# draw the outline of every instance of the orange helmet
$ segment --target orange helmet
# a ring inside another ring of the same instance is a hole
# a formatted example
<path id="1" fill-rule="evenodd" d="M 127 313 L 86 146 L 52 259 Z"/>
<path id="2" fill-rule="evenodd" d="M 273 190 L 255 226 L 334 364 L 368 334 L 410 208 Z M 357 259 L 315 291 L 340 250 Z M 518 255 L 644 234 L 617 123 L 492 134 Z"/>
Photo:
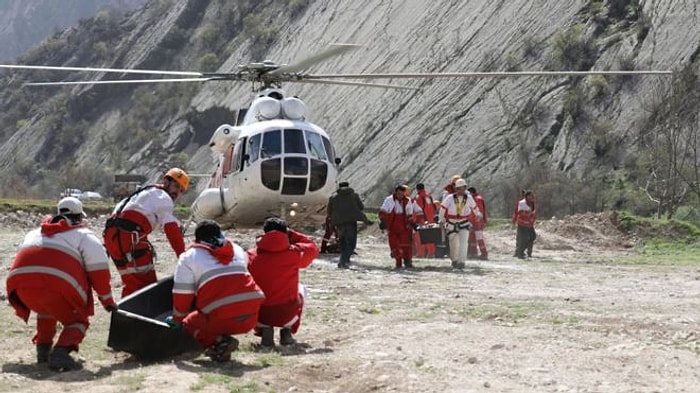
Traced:
<path id="1" fill-rule="evenodd" d="M 455 175 L 451 177 L 450 183 L 453 184 L 462 177 L 459 175 Z"/>
<path id="2" fill-rule="evenodd" d="M 189 184 L 189 178 L 185 171 L 179 168 L 171 168 L 166 172 L 165 177 L 169 177 L 179 184 L 181 189 L 183 193 L 187 191 Z"/>

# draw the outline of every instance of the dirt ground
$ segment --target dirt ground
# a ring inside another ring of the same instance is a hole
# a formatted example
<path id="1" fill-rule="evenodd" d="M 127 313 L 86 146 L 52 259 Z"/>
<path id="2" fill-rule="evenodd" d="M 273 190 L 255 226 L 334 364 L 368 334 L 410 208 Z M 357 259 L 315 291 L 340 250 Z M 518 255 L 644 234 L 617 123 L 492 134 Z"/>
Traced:
<path id="1" fill-rule="evenodd" d="M 610 214 L 574 216 L 540 223 L 534 258 L 521 260 L 512 257 L 515 231 L 509 226 L 490 230 L 486 234 L 490 252 L 489 261 L 470 261 L 464 270 L 451 270 L 449 259 L 420 259 L 413 270 L 393 271 L 383 233 L 373 227 L 362 231 L 352 270 L 336 269 L 337 256 L 321 256 L 301 276 L 311 293 L 296 346 L 269 351 L 257 350 L 253 335 L 240 336 L 242 346 L 230 364 L 218 365 L 197 354 L 187 354 L 156 363 L 142 363 L 106 347 L 109 317 L 99 306 L 79 355 L 85 362 L 85 370 L 58 374 L 34 363 L 33 320 L 27 325 L 13 315 L 10 306 L 0 310 L 0 391 L 89 391 L 93 393 L 138 391 L 267 392 L 696 392 L 700 390 L 700 335 L 698 331 L 700 283 L 700 267 L 689 265 L 620 263 L 634 253 L 635 238 L 619 233 Z M 13 213 L 0 216 L 0 290 L 4 301 L 5 277 L 22 233 L 36 224 L 36 216 Z M 154 237 L 160 255 L 158 266 L 160 277 L 172 273 L 176 259 L 162 236 Z M 251 247 L 256 231 L 228 232 L 245 247 Z M 118 278 L 113 271 L 114 294 L 120 293 Z M 99 231 L 100 219 L 90 222 Z"/>

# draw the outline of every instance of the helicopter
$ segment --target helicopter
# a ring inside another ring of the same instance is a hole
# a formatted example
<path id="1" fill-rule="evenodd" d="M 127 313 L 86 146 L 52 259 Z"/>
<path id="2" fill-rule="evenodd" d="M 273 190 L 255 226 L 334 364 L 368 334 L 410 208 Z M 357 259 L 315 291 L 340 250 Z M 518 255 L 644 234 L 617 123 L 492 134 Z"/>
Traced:
<path id="1" fill-rule="evenodd" d="M 450 78 L 491 78 L 537 76 L 638 75 L 671 75 L 671 71 L 638 70 L 610 71 L 532 71 L 498 72 L 398 73 L 350 74 L 309 74 L 302 71 L 330 58 L 358 48 L 359 44 L 333 44 L 319 53 L 292 64 L 278 64 L 270 60 L 238 66 L 238 71 L 227 73 L 187 72 L 131 69 L 27 65 L 0 65 L 0 68 L 155 75 L 162 77 L 154 79 L 122 79 L 43 82 L 27 82 L 26 86 L 44 86 L 106 84 L 235 81 L 252 83 L 254 97 L 248 108 L 240 109 L 233 124 L 221 124 L 213 133 L 208 144 L 217 161 L 217 166 L 207 183 L 191 206 L 193 221 L 212 219 L 224 227 L 244 227 L 257 226 L 270 216 L 284 217 L 291 223 L 309 221 L 321 222 L 325 216 L 325 206 L 331 194 L 336 190 L 341 158 L 337 155 L 330 136 L 325 130 L 309 121 L 307 105 L 298 97 L 287 95 L 281 87 L 285 82 L 372 87 L 415 91 L 415 87 L 384 83 L 362 82 L 356 80 Z"/>

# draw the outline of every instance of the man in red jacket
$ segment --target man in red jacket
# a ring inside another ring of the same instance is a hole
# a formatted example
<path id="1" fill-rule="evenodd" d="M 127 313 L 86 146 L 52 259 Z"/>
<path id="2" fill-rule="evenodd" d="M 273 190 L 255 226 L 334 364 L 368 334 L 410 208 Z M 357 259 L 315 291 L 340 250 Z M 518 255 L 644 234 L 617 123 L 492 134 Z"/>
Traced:
<path id="1" fill-rule="evenodd" d="M 414 208 L 414 222 L 417 224 L 433 224 L 435 221 L 435 208 L 432 196 L 426 191 L 423 183 L 418 183 L 416 187 L 417 195 L 413 198 Z M 433 243 L 423 244 L 420 239 L 420 235 L 417 230 L 414 234 L 415 256 L 421 258 L 423 257 L 434 258 L 435 256 L 436 245 Z"/>
<path id="2" fill-rule="evenodd" d="M 527 258 L 525 253 L 527 250 L 527 257 L 531 257 L 533 245 L 536 238 L 536 232 L 534 227 L 537 216 L 535 205 L 535 194 L 531 191 L 522 191 L 523 198 L 516 205 L 514 213 L 512 218 L 513 224 L 517 226 L 516 239 L 516 246 L 515 257 L 522 259 Z"/>
<path id="3" fill-rule="evenodd" d="M 94 233 L 82 224 L 84 214 L 82 204 L 77 198 L 67 197 L 58 202 L 58 215 L 44 219 L 39 228 L 27 234 L 12 264 L 7 280 L 7 290 L 10 303 L 18 316 L 27 323 L 31 310 L 37 314 L 37 331 L 32 341 L 36 346 L 38 363 L 48 363 L 49 368 L 55 371 L 67 371 L 81 369 L 82 365 L 70 356 L 70 352 L 77 351 L 89 326 L 89 317 L 94 315 L 93 288 L 102 306 L 109 312 L 116 310 L 117 306 L 112 298 L 108 258 L 101 243 Z M 53 350 L 53 341 L 57 328 L 57 321 L 64 327 Z"/>
<path id="4" fill-rule="evenodd" d="M 259 309 L 265 297 L 247 269 L 248 259 L 247 253 L 238 245 L 225 238 L 218 224 L 210 220 L 204 220 L 198 224 L 195 233 L 195 243 L 184 253 L 180 256 L 174 275 L 173 296 L 173 315 L 165 321 L 172 327 L 177 328 L 182 324 L 187 332 L 197 340 L 211 359 L 218 362 L 230 361 L 231 354 L 238 346 L 238 341 L 230 335 L 247 333 L 256 326 Z"/>
<path id="5" fill-rule="evenodd" d="M 488 220 L 488 217 L 484 200 L 481 194 L 478 193 L 475 187 L 470 187 L 467 189 L 476 203 L 475 220 L 469 231 L 468 248 L 468 259 L 474 259 L 478 257 L 483 260 L 488 260 L 488 251 L 485 244 L 484 235 L 484 230 Z M 477 251 L 477 246 L 480 253 L 480 257 Z"/>
<path id="6" fill-rule="evenodd" d="M 274 327 L 280 327 L 280 345 L 290 345 L 295 343 L 293 336 L 299 329 L 304 302 L 304 288 L 299 283 L 299 270 L 308 267 L 319 254 L 319 250 L 312 239 L 289 228 L 285 220 L 275 217 L 266 219 L 263 228 L 264 234 L 256 239 L 256 247 L 248 251 L 249 259 L 249 269 L 256 282 L 262 289 L 265 294 L 265 301 L 261 307 L 255 334 L 262 337 L 261 345 L 269 347 L 274 346 Z"/>
<path id="7" fill-rule="evenodd" d="M 378 216 L 388 231 L 388 239 L 391 255 L 395 260 L 395 268 L 399 269 L 404 266 L 407 268 L 413 268 L 412 259 L 412 246 L 411 242 L 414 223 L 413 218 L 413 204 L 406 194 L 407 188 L 405 185 L 399 185 L 395 187 L 394 192 L 385 199 L 378 211 Z"/>
<path id="8" fill-rule="evenodd" d="M 123 282 L 122 298 L 156 281 L 154 262 L 155 253 L 147 235 L 159 227 L 161 227 L 177 257 L 185 251 L 185 244 L 178 220 L 173 214 L 174 203 L 189 187 L 189 176 L 180 168 L 171 168 L 165 175 L 162 183 L 144 187 L 118 203 L 113 213 L 106 222 L 103 238 L 107 252 L 114 262 Z"/>

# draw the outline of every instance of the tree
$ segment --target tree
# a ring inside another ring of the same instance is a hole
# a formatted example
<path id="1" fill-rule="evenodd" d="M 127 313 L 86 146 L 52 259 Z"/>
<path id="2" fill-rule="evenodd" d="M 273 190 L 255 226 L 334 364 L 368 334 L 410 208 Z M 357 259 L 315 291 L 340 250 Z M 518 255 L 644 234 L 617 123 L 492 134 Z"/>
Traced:
<path id="1" fill-rule="evenodd" d="M 697 182 L 700 178 L 700 146 L 697 108 L 700 103 L 700 95 L 698 77 L 693 64 L 688 64 L 685 68 L 676 74 L 670 84 L 659 88 L 658 100 L 648 110 L 651 114 L 648 124 L 640 136 L 643 166 L 648 172 L 642 179 L 640 186 L 650 200 L 657 204 L 657 216 L 665 215 L 669 218 L 673 217 L 677 209 L 688 200 L 689 193 L 693 193 L 700 198 L 700 187 Z"/>

